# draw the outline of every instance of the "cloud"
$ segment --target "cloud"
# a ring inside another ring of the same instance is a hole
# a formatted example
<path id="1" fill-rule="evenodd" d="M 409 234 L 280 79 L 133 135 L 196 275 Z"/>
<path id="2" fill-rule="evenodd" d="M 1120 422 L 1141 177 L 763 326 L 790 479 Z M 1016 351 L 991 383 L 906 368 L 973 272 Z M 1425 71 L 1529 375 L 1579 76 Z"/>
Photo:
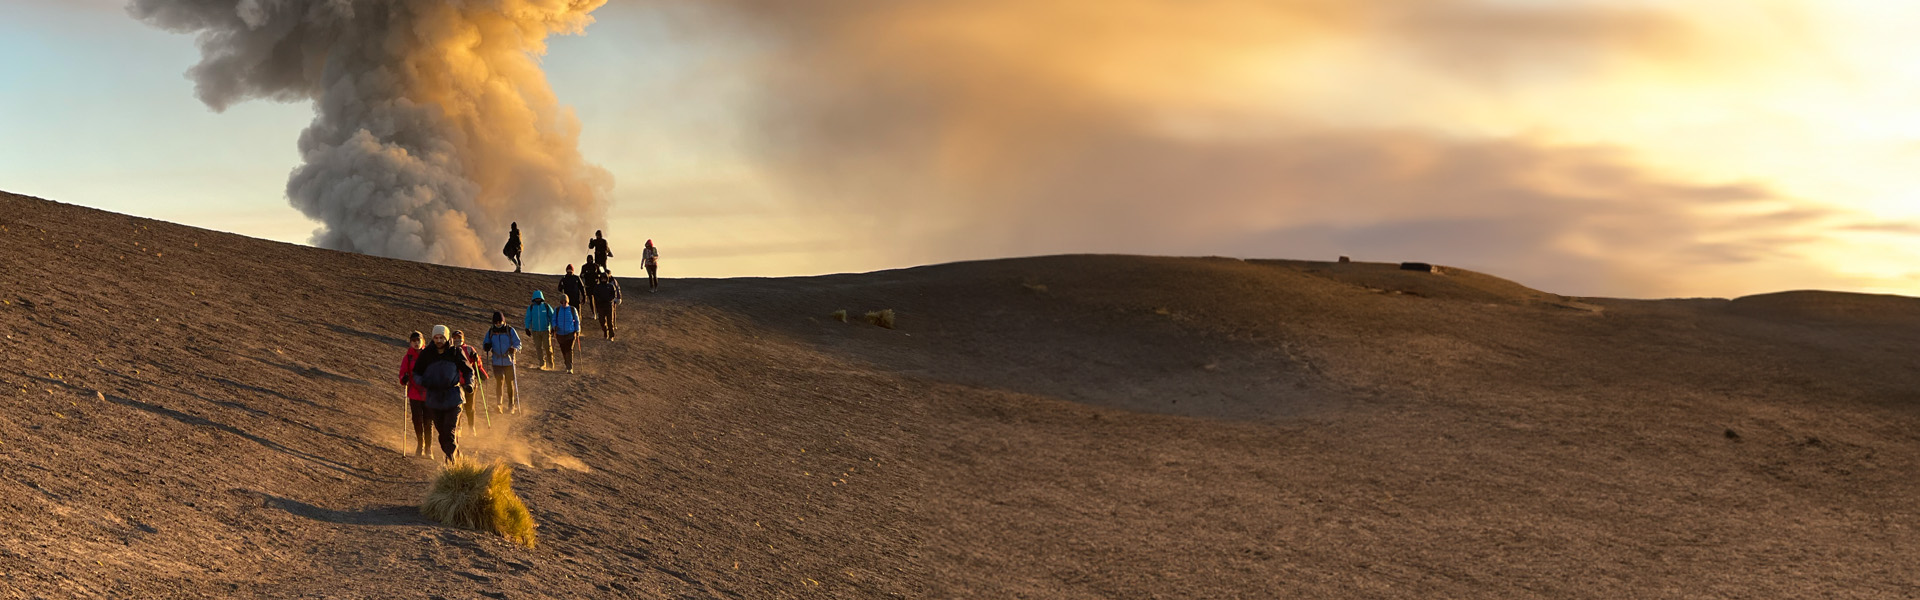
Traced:
<path id="1" fill-rule="evenodd" d="M 1842 226 L 1838 228 L 1843 231 L 1903 235 L 1920 236 L 1920 223 L 1904 222 L 1877 222 L 1875 223 L 1857 223 Z"/>
<path id="2" fill-rule="evenodd" d="M 704 4 L 731 35 L 769 46 L 753 111 L 757 160 L 809 203 L 862 216 L 847 234 L 920 262 L 1042 253 L 1094 251 L 1320 257 L 1353 254 L 1451 262 L 1571 293 L 1658 294 L 1694 292 L 1698 281 L 1684 274 L 1778 262 L 1809 269 L 1794 249 L 1834 215 L 1756 184 L 1695 181 L 1640 164 L 1621 148 L 1561 145 L 1529 137 L 1464 134 L 1445 119 L 1451 99 L 1590 78 L 1638 65 L 1713 62 L 1689 22 L 1658 10 L 1613 8 L 1588 2 L 1522 3 L 1486 0 L 1166 0 L 902 2 L 854 0 L 799 4 L 743 1 Z"/>

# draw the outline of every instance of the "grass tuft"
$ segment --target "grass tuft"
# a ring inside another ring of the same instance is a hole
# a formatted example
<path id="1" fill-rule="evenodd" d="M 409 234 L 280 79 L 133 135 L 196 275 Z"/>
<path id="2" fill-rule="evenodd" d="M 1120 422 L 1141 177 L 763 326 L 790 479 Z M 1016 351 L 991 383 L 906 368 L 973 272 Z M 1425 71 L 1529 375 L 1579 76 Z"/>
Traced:
<path id="1" fill-rule="evenodd" d="M 503 463 L 482 466 L 473 462 L 461 461 L 441 471 L 421 507 L 422 514 L 444 524 L 497 533 L 514 542 L 530 548 L 535 546 L 535 523 L 525 504 L 512 490 L 511 468 Z"/>
<path id="2" fill-rule="evenodd" d="M 848 311 L 841 309 L 830 314 L 830 317 L 840 322 L 845 323 L 848 321 Z"/>
<path id="3" fill-rule="evenodd" d="M 884 328 L 891 329 L 895 329 L 895 316 L 892 308 L 883 310 L 865 313 L 865 317 L 867 321 L 873 324 Z"/>
<path id="4" fill-rule="evenodd" d="M 1038 294 L 1046 294 L 1049 290 L 1047 286 L 1043 284 L 1031 283 L 1022 283 L 1023 287 L 1031 292 Z"/>

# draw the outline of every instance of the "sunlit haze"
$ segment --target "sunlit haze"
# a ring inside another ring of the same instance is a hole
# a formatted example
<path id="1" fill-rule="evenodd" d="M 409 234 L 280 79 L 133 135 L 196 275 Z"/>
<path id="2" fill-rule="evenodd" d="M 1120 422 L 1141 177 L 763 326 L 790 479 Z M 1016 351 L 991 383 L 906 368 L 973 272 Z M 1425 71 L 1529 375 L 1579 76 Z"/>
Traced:
<path id="1" fill-rule="evenodd" d="M 611 0 L 577 36 L 558 26 L 539 59 L 554 98 L 578 120 L 578 167 L 541 124 L 460 156 L 535 153 L 589 183 L 552 183 L 547 201 L 490 201 L 502 221 L 594 220 L 601 192 L 617 270 L 650 238 L 662 247 L 663 277 L 808 275 L 1012 256 L 1080 252 L 1433 262 L 1480 270 L 1556 293 L 1637 297 L 1728 296 L 1801 288 L 1920 294 L 1920 108 L 1920 3 L 1858 0 L 1054 0 L 887 1 Z M 318 224 L 289 203 L 288 178 L 304 163 L 296 142 L 316 118 L 312 100 L 242 99 L 216 113 L 184 74 L 202 60 L 194 37 L 140 22 L 117 0 L 0 0 L 0 190 L 289 242 L 311 243 Z M 586 239 L 528 238 L 533 270 L 555 272 L 586 255 Z M 475 213 L 480 245 L 493 261 L 506 231 Z M 551 123 L 534 85 L 528 123 Z M 611 188 L 590 192 L 594 165 L 611 175 Z"/>

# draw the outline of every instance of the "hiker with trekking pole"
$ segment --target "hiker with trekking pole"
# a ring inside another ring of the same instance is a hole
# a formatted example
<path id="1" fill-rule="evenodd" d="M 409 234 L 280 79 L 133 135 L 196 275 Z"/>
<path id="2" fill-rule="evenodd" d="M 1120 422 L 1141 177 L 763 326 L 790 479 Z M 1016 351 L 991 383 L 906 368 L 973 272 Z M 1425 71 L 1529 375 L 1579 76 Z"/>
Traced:
<path id="1" fill-rule="evenodd" d="M 427 433 L 431 428 L 424 405 L 425 391 L 413 378 L 413 369 L 419 354 L 424 347 L 424 340 L 420 331 L 412 331 L 409 337 L 409 345 L 401 364 L 399 380 L 406 388 L 407 421 L 416 441 L 415 456 L 425 456 L 429 448 Z"/>
<path id="2" fill-rule="evenodd" d="M 444 325 L 436 325 L 432 328 L 431 343 L 420 351 L 412 367 L 413 378 L 425 389 L 424 407 L 428 413 L 433 429 L 437 431 L 439 444 L 445 456 L 444 461 L 449 464 L 453 463 L 457 455 L 456 435 L 465 395 L 472 393 L 473 373 L 467 362 L 465 354 L 451 343 L 451 331 Z"/>
<path id="3" fill-rule="evenodd" d="M 504 414 L 509 414 L 517 411 L 517 388 L 515 366 L 517 352 L 523 345 L 517 330 L 506 324 L 505 313 L 495 310 L 492 317 L 492 325 L 483 341 L 483 351 L 487 353 L 493 371 L 494 409 Z"/>
<path id="4" fill-rule="evenodd" d="M 468 389 L 463 407 L 469 435 L 476 432 L 475 416 L 476 406 L 487 421 L 488 427 L 491 428 L 490 414 L 487 410 L 485 398 L 485 383 L 490 377 L 476 349 L 466 343 L 464 331 L 456 329 L 453 333 L 453 345 L 460 349 L 467 363 L 477 377 L 477 382 Z"/>

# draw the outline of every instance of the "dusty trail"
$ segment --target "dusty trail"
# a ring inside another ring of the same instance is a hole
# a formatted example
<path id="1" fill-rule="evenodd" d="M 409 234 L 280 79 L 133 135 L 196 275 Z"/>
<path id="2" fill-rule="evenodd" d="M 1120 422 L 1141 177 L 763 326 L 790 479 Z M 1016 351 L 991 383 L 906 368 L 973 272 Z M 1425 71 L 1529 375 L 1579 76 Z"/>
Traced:
<path id="1" fill-rule="evenodd" d="M 0 194 L 0 506 L 0 597 L 691 597 L 695 598 L 1800 597 L 1920 597 L 1915 469 L 1920 468 L 1920 299 L 1811 292 L 1721 300 L 1648 301 L 1560 297 L 1476 273 L 1408 274 L 1388 265 L 1102 256 L 1041 257 L 812 278 L 666 281 L 660 294 L 634 293 L 623 307 L 620 340 L 585 339 L 576 374 L 523 372 L 524 411 L 465 441 L 478 456 L 515 462 L 518 488 L 540 522 L 538 549 L 423 521 L 414 508 L 436 466 L 408 456 L 396 372 L 405 332 L 441 323 L 477 334 L 496 307 L 517 323 L 528 291 L 553 288 L 556 277 L 435 267 L 268 242 Z M 899 330 L 835 322 L 831 311 L 898 310 Z"/>

